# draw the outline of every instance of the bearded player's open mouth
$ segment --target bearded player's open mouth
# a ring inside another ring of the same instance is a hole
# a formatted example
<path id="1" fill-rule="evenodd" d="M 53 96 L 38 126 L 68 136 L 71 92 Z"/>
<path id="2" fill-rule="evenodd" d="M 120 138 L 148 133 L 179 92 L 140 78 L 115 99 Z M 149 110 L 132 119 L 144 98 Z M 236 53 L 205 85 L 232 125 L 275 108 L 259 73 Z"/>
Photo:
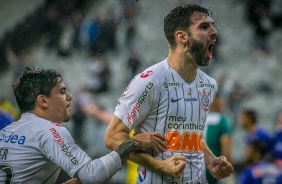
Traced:
<path id="1" fill-rule="evenodd" d="M 208 48 L 209 57 L 212 58 L 212 49 L 214 45 L 214 43 L 211 43 Z"/>

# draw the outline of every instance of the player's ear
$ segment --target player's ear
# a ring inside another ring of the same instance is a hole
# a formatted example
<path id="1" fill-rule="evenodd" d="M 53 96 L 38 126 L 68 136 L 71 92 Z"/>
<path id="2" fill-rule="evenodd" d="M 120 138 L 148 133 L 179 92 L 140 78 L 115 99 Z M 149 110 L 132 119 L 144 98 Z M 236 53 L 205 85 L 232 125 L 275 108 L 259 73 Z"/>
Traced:
<path id="1" fill-rule="evenodd" d="M 187 44 L 189 40 L 189 36 L 188 35 L 185 31 L 180 30 L 175 32 L 175 36 L 176 42 L 183 44 Z"/>
<path id="2" fill-rule="evenodd" d="M 48 106 L 46 97 L 43 95 L 38 95 L 37 100 L 36 98 L 36 102 L 39 106 L 43 107 L 47 107 Z"/>

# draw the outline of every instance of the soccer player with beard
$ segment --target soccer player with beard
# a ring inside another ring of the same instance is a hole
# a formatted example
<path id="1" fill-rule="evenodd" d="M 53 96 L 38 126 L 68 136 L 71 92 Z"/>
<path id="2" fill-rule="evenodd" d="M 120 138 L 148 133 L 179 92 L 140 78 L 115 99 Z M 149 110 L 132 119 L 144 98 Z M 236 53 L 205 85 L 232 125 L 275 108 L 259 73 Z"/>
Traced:
<path id="1" fill-rule="evenodd" d="M 137 183 L 155 183 L 176 184 L 180 183 L 199 184 L 206 183 L 206 167 L 214 178 L 219 179 L 227 177 L 233 172 L 233 167 L 223 156 L 219 157 L 215 157 L 205 143 L 203 136 L 204 129 L 208 111 L 217 91 L 217 82 L 199 69 L 199 66 L 208 66 L 212 56 L 212 48 L 216 41 L 217 31 L 213 26 L 214 20 L 210 17 L 211 11 L 195 4 L 185 4 L 177 7 L 170 11 L 164 19 L 164 31 L 170 47 L 170 51 L 168 57 L 162 61 L 148 68 L 142 73 L 135 76 L 120 98 L 114 114 L 115 115 L 108 128 L 105 135 L 105 144 L 109 149 L 114 150 L 122 142 L 129 137 L 129 133 L 133 128 L 135 132 L 134 139 L 141 140 L 145 143 L 142 150 L 131 153 L 129 159 L 139 164 Z M 167 166 L 166 161 L 170 159 L 176 159 L 174 167 Z M 183 164 L 181 158 L 184 158 L 186 163 L 184 170 L 178 166 Z"/>

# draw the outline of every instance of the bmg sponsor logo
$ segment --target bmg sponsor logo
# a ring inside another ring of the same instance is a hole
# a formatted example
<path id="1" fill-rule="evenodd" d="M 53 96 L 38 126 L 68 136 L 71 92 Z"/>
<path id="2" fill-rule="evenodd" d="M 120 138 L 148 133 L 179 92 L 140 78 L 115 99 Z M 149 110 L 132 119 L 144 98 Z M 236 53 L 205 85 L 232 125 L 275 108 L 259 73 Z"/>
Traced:
<path id="1" fill-rule="evenodd" d="M 55 128 L 50 128 L 49 130 L 52 134 L 55 139 L 54 140 L 57 144 L 61 146 L 61 151 L 70 159 L 73 164 L 77 165 L 78 163 L 78 161 L 72 154 L 68 149 L 64 142 L 63 138 L 60 135 L 56 130 Z"/>
<path id="2" fill-rule="evenodd" d="M 146 86 L 144 90 L 142 92 L 137 101 L 133 106 L 132 110 L 131 110 L 129 115 L 127 119 L 128 122 L 131 123 L 132 123 L 133 118 L 134 118 L 139 111 L 141 106 L 144 101 L 145 103 L 146 96 L 147 98 L 148 93 L 152 88 L 153 87 L 153 83 L 151 82 L 149 82 Z"/>
<path id="3" fill-rule="evenodd" d="M 167 145 L 169 151 L 174 151 L 193 152 L 203 152 L 204 148 L 204 137 L 202 131 L 201 133 L 195 132 L 185 132 L 182 134 L 181 132 L 175 131 L 167 131 L 166 135 Z"/>

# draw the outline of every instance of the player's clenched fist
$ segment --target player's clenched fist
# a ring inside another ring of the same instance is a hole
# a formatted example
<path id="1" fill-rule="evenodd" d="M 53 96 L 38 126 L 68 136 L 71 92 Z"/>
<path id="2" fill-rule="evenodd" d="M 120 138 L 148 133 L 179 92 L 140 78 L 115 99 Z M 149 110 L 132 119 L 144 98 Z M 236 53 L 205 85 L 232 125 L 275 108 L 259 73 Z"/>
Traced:
<path id="1" fill-rule="evenodd" d="M 182 174 L 184 170 L 186 165 L 185 158 L 184 156 L 171 156 L 171 157 L 167 159 L 162 161 L 160 165 L 159 171 L 160 171 L 164 174 L 170 175 L 170 176 L 179 178 Z"/>
<path id="2" fill-rule="evenodd" d="M 207 168 L 210 172 L 213 177 L 217 179 L 221 179 L 230 176 L 230 175 L 234 170 L 232 166 L 226 159 L 223 155 L 222 157 L 215 158 L 211 163 L 207 165 Z"/>
<path id="3" fill-rule="evenodd" d="M 158 132 L 147 132 L 143 133 L 137 134 L 132 137 L 133 139 L 141 141 L 139 146 L 138 147 L 145 150 L 149 148 L 153 149 L 155 153 L 156 152 L 158 154 L 166 150 L 167 148 L 166 141 L 164 136 Z"/>

